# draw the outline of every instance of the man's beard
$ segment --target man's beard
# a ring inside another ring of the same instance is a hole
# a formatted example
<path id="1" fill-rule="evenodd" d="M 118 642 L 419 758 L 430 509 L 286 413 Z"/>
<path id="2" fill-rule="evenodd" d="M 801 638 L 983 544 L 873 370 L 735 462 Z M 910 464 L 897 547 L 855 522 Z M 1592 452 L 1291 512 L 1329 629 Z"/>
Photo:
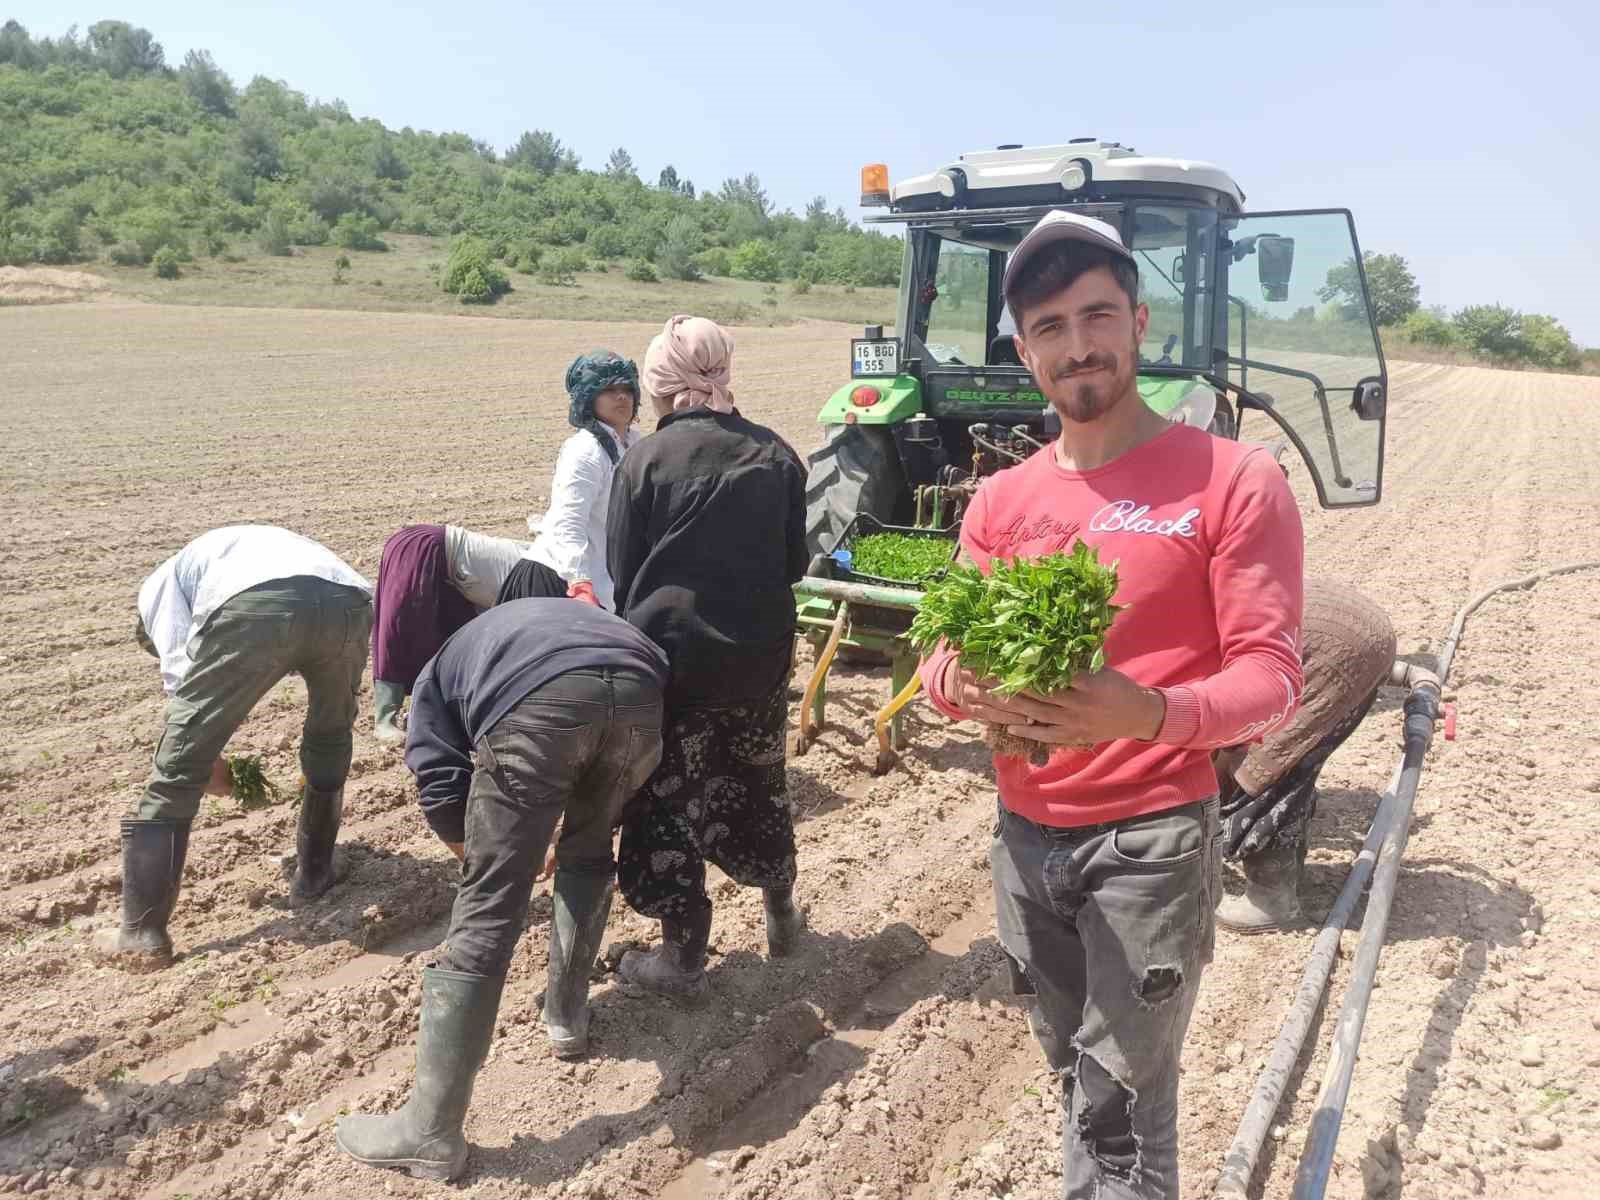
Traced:
<path id="1" fill-rule="evenodd" d="M 1052 374 L 1052 382 L 1065 387 L 1058 399 L 1051 398 L 1063 418 L 1077 424 L 1091 423 L 1107 414 L 1119 403 L 1130 388 L 1131 376 L 1123 370 L 1121 357 L 1108 353 L 1092 353 L 1083 360 L 1070 360 Z M 1080 380 L 1074 381 L 1074 375 L 1088 373 Z"/>

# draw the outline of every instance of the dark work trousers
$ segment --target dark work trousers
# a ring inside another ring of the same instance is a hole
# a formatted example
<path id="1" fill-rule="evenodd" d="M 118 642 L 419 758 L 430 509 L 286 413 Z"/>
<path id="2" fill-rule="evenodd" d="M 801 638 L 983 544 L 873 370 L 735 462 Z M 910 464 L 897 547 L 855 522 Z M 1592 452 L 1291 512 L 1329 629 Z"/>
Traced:
<path id="1" fill-rule="evenodd" d="M 705 889 L 705 863 L 708 859 L 738 883 L 749 886 L 778 887 L 792 885 L 796 876 L 796 844 L 786 785 L 787 683 L 757 702 L 729 707 L 686 707 L 669 714 L 662 762 L 623 819 L 618 866 L 619 888 L 629 906 L 643 915 L 681 922 L 711 907 Z"/>
<path id="2" fill-rule="evenodd" d="M 299 673 L 307 685 L 308 705 L 301 741 L 300 764 L 307 781 L 322 792 L 343 787 L 352 757 L 352 731 L 373 618 L 366 592 L 305 575 L 267 582 L 234 595 L 217 608 L 195 639 L 192 665 L 166 703 L 165 724 L 147 786 L 132 815 L 139 819 L 194 820 L 215 761 L 232 735 L 267 692 L 289 674 Z"/>
<path id="3" fill-rule="evenodd" d="M 558 822 L 566 818 L 556 852 L 559 870 L 612 874 L 612 834 L 623 805 L 643 784 L 661 756 L 662 709 L 660 685 L 642 674 L 605 670 L 567 673 L 533 691 L 483 736 L 475 747 L 476 766 L 466 803 L 464 863 L 441 968 L 482 976 L 504 975 L 524 925 L 533 883 Z"/>
<path id="4" fill-rule="evenodd" d="M 1254 796 L 1247 794 L 1235 779 L 1223 779 L 1222 815 L 1225 828 L 1224 850 L 1229 859 L 1246 858 L 1275 847 L 1294 848 L 1304 859 L 1309 824 L 1316 810 L 1318 776 L 1329 757 L 1356 731 L 1377 698 L 1376 689 L 1354 709 L 1344 715 L 1301 760 Z"/>
<path id="5" fill-rule="evenodd" d="M 1122 821 L 1073 829 L 1042 826 L 999 807 L 990 855 L 999 939 L 1037 995 L 1039 1013 L 1066 1051 L 1060 1069 L 1063 1092 L 1063 1193 L 1067 1200 L 1179 1200 L 1177 1111 L 1181 1049 L 1204 967 L 1212 959 L 1220 856 L 1218 805 L 1214 798 Z"/>

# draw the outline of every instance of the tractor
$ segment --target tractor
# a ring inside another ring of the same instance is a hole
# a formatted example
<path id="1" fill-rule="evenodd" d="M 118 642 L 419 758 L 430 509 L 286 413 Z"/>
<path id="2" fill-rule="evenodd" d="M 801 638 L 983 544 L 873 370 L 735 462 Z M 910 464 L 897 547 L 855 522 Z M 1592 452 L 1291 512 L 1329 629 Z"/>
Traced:
<path id="1" fill-rule="evenodd" d="M 821 410 L 822 444 L 809 455 L 806 499 L 811 571 L 800 587 L 799 625 L 818 653 L 802 719 L 801 749 L 822 720 L 826 671 L 836 652 L 895 664 L 891 710 L 896 714 L 916 690 L 903 637 L 918 593 L 851 574 L 848 542 L 858 531 L 888 527 L 952 537 L 981 478 L 1026 458 L 1055 436 L 1058 420 L 1017 354 L 1000 289 L 1008 254 L 1041 216 L 1058 209 L 1111 223 L 1134 253 L 1150 320 L 1139 353 L 1139 390 L 1153 410 L 1228 438 L 1248 437 L 1298 452 L 1324 508 L 1373 505 L 1381 498 L 1387 379 L 1352 216 L 1343 208 L 1246 213 L 1244 193 L 1223 169 L 1204 162 L 1142 155 L 1116 142 L 1082 138 L 1051 146 L 1002 145 L 893 184 L 883 163 L 863 168 L 861 205 L 876 210 L 865 221 L 904 226 L 904 254 L 895 327 L 868 326 L 850 345 L 849 377 Z M 892 756 L 880 712 L 880 766 Z"/>
<path id="2" fill-rule="evenodd" d="M 1260 420 L 1263 440 L 1282 440 L 1299 451 L 1325 508 L 1368 505 L 1380 500 L 1386 377 L 1352 216 L 1340 209 L 1245 213 L 1243 192 L 1222 169 L 1202 162 L 1143 156 L 1115 142 L 1080 139 L 1053 147 L 1000 146 L 892 185 L 882 164 L 863 169 L 862 205 L 886 209 L 865 220 L 905 226 L 904 261 L 894 331 L 869 326 L 851 345 L 850 380 L 831 396 L 819 414 L 825 437 L 808 459 L 807 518 L 811 550 L 825 555 L 857 513 L 891 525 L 955 522 L 976 478 L 1025 457 L 1053 435 L 1053 415 L 1017 355 L 999 290 L 1008 253 L 1040 217 L 1057 208 L 1095 217 L 1116 227 L 1139 261 L 1141 298 L 1152 314 L 1140 355 L 1140 391 L 1156 410 L 1235 439 Z"/>

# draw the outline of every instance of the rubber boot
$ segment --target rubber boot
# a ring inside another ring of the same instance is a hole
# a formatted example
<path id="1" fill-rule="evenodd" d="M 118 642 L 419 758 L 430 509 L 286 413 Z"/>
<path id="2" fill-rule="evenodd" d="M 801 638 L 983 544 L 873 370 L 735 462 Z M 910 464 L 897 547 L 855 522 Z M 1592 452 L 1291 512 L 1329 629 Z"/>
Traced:
<path id="1" fill-rule="evenodd" d="M 1285 846 L 1274 844 L 1238 861 L 1246 881 L 1242 896 L 1225 898 L 1216 909 L 1217 923 L 1233 931 L 1245 934 L 1294 928 L 1301 924 L 1302 914 L 1299 896 L 1299 887 L 1304 858 L 1304 844 Z"/>
<path id="2" fill-rule="evenodd" d="M 404 744 L 407 731 L 399 724 L 399 714 L 407 693 L 402 685 L 374 679 L 374 706 L 375 710 L 373 736 L 379 742 L 391 744 Z"/>
<path id="3" fill-rule="evenodd" d="M 610 874 L 568 872 L 558 869 L 553 882 L 554 913 L 550 943 L 548 975 L 543 1015 L 552 1049 L 557 1058 L 579 1058 L 587 1053 L 590 1013 L 587 1001 L 590 977 L 605 929 L 612 893 Z"/>
<path id="4" fill-rule="evenodd" d="M 806 926 L 804 912 L 794 903 L 792 886 L 764 888 L 765 921 L 769 958 L 785 957 L 794 952 L 798 944 L 799 936 Z"/>
<path id="5" fill-rule="evenodd" d="M 462 1131 L 476 1075 L 488 1053 L 505 977 L 473 975 L 427 967 L 423 972 L 420 1027 L 418 1036 L 415 1080 L 410 1097 L 402 1108 L 391 1115 L 351 1115 L 337 1121 L 336 1142 L 345 1153 L 368 1165 L 404 1169 L 416 1178 L 450 1182 L 463 1174 L 470 1151 Z"/>
<path id="6" fill-rule="evenodd" d="M 709 903 L 700 912 L 685 922 L 662 919 L 662 945 L 652 952 L 628 951 L 619 963 L 619 973 L 628 981 L 666 996 L 691 1000 L 704 996 L 707 991 L 705 965 L 712 913 Z"/>
<path id="7" fill-rule="evenodd" d="M 172 962 L 172 946 L 167 929 L 179 892 L 192 822 L 186 821 L 128 819 L 121 821 L 122 863 L 123 870 L 121 923 L 118 928 L 98 931 L 92 940 L 92 953 L 132 971 L 160 969 Z"/>
<path id="8" fill-rule="evenodd" d="M 297 834 L 297 864 L 290 897 L 292 906 L 315 900 L 335 883 L 334 864 L 334 850 L 342 815 L 343 789 L 323 790 L 315 788 L 308 782 L 304 787 Z"/>

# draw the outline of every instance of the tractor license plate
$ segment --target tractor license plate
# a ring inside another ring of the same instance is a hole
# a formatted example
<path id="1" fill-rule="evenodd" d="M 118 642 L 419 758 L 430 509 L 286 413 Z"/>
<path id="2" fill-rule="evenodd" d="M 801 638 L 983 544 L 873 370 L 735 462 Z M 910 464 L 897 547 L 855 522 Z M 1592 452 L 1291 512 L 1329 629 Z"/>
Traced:
<path id="1" fill-rule="evenodd" d="M 852 344 L 852 378 L 864 377 L 895 376 L 899 373 L 899 343 L 897 339 L 853 339 Z"/>

